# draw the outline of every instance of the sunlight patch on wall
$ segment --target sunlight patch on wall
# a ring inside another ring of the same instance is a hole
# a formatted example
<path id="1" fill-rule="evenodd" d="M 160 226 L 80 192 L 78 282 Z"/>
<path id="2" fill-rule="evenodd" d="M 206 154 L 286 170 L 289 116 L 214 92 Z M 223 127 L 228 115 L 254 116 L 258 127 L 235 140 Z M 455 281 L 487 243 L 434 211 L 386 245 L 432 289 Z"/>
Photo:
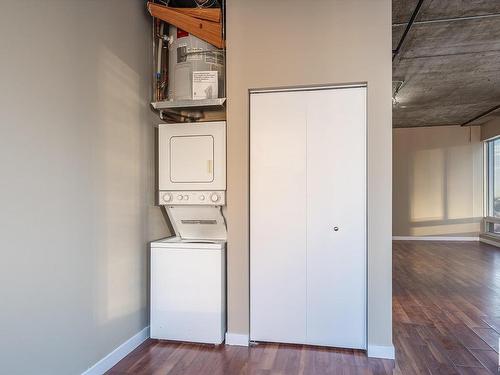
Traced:
<path id="1" fill-rule="evenodd" d="M 107 285 L 98 291 L 99 299 L 102 303 L 99 312 L 99 319 L 104 323 L 129 315 L 141 309 L 143 302 L 140 297 L 144 294 L 141 278 L 143 264 L 140 260 L 140 252 L 145 250 L 146 240 L 136 234 L 145 232 L 143 228 L 147 223 L 141 221 L 143 205 L 143 170 L 147 167 L 142 165 L 141 132 L 141 113 L 144 99 L 139 96 L 141 91 L 139 75 L 108 48 L 102 45 L 98 55 L 98 72 L 99 76 L 97 109 L 102 125 L 99 129 L 99 144 L 97 156 L 98 166 L 96 170 L 98 184 L 97 229 L 102 233 L 97 237 L 103 240 L 98 244 L 99 276 L 103 281 L 98 285 Z"/>
<path id="2" fill-rule="evenodd" d="M 473 161 L 471 157 L 472 154 L 470 145 L 462 146 L 447 148 L 446 167 L 446 208 L 447 214 L 446 218 L 451 219 L 460 219 L 470 217 L 473 210 L 474 201 L 470 198 L 473 196 L 473 185 L 472 181 L 473 171 Z M 471 183 L 463 183 L 469 181 Z"/>
<path id="3" fill-rule="evenodd" d="M 442 149 L 430 149 L 428 150 L 420 150 L 413 153 L 412 164 L 411 170 L 413 171 L 411 178 L 410 190 L 411 204 L 410 210 L 411 220 L 413 222 L 443 219 L 445 206 L 444 193 L 445 189 L 444 182 L 445 155 Z"/>

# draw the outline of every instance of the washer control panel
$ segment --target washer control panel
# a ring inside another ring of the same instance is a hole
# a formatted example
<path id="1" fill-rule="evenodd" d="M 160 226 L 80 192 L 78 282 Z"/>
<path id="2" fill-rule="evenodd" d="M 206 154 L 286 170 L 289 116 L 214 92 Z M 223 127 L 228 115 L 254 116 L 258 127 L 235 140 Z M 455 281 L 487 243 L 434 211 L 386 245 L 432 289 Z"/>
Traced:
<path id="1" fill-rule="evenodd" d="M 160 205 L 204 205 L 221 206 L 225 204 L 225 191 L 159 191 L 158 201 Z"/>

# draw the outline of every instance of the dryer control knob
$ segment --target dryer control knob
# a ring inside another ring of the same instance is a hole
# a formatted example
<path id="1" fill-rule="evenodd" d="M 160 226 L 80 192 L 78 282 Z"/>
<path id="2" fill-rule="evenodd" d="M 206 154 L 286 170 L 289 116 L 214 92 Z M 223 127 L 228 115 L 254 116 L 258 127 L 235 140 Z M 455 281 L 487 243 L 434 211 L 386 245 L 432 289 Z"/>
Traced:
<path id="1" fill-rule="evenodd" d="M 169 202 L 172 200 L 172 195 L 169 193 L 164 193 L 162 197 L 164 201 Z"/>
<path id="2" fill-rule="evenodd" d="M 178 200 L 183 200 L 183 196 L 179 194 L 177 197 Z"/>
<path id="3" fill-rule="evenodd" d="M 210 197 L 211 201 L 213 202 L 217 202 L 219 199 L 219 195 L 215 193 L 212 193 Z"/>

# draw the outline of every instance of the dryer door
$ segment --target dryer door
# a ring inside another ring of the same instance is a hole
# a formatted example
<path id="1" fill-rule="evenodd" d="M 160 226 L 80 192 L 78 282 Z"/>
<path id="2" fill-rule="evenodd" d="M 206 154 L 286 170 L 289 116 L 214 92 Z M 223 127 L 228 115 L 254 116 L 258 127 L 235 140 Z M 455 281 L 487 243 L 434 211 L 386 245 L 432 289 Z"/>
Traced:
<path id="1" fill-rule="evenodd" d="M 175 190 L 179 191 L 186 190 L 226 190 L 226 177 L 225 168 L 226 161 L 225 122 L 208 122 L 204 123 L 174 124 L 159 124 L 159 190 Z"/>
<path id="2" fill-rule="evenodd" d="M 170 137 L 170 182 L 175 183 L 210 183 L 214 181 L 214 170 L 213 166 L 214 160 L 214 137 L 210 135 L 179 135 Z"/>

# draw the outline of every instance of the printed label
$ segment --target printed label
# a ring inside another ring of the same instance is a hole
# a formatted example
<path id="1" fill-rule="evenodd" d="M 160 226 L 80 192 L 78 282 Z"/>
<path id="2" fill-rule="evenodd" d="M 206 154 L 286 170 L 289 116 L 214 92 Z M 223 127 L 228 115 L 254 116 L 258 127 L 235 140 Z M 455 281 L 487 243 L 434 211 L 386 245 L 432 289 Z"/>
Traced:
<path id="1" fill-rule="evenodd" d="M 207 52 L 205 55 L 205 62 L 210 64 L 223 65 L 223 60 L 224 62 L 223 56 L 221 53 L 211 52 Z"/>
<path id="2" fill-rule="evenodd" d="M 187 56 L 187 46 L 183 45 L 185 46 L 181 46 L 177 47 L 177 63 L 181 63 L 186 62 Z"/>
<path id="3" fill-rule="evenodd" d="M 210 99 L 218 97 L 218 71 L 197 71 L 193 73 L 193 83 L 192 87 L 193 89 L 193 99 Z"/>
<path id="4" fill-rule="evenodd" d="M 202 60 L 203 56 L 203 49 L 201 48 L 197 48 L 193 47 L 187 49 L 187 61 L 197 61 Z"/>

